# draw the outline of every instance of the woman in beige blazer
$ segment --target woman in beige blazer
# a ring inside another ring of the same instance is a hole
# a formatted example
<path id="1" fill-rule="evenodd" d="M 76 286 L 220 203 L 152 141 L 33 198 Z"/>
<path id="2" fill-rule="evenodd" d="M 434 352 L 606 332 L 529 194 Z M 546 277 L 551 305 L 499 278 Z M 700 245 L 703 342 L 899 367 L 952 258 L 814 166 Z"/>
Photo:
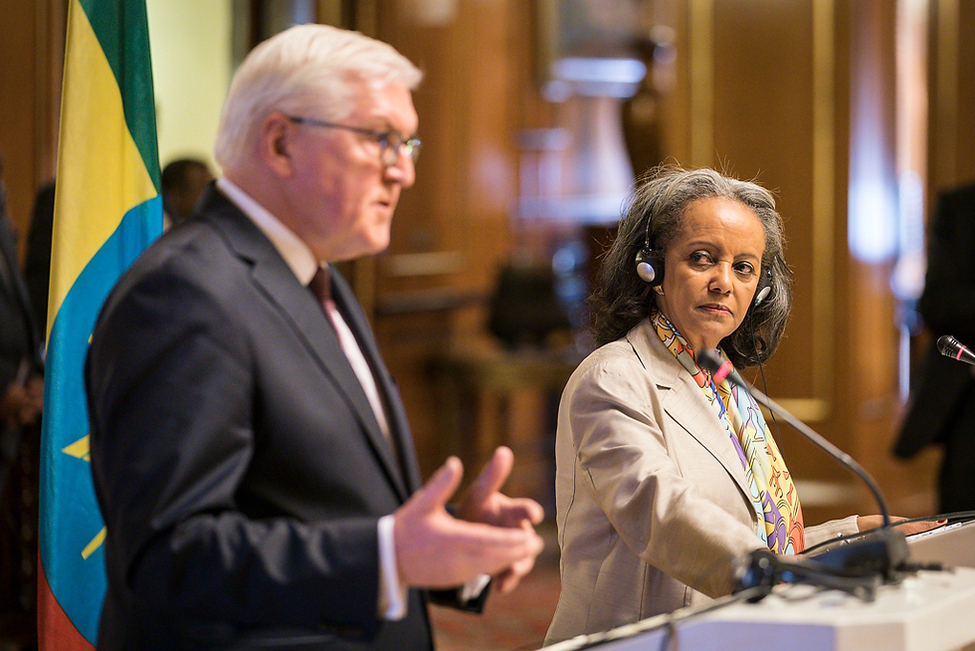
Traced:
<path id="1" fill-rule="evenodd" d="M 561 596 L 545 643 L 605 630 L 732 592 L 733 558 L 754 549 L 769 548 L 779 553 L 797 553 L 825 538 L 858 531 L 857 516 L 805 528 L 794 486 L 757 406 L 745 392 L 719 382 L 697 367 L 693 351 L 709 348 L 725 355 L 738 369 L 764 362 L 776 348 L 791 306 L 792 275 L 783 258 L 784 236 L 772 194 L 755 184 L 731 179 L 707 169 L 691 171 L 663 167 L 641 181 L 605 262 L 593 301 L 598 348 L 576 370 L 566 386 L 559 409 L 556 450 L 556 492 L 558 537 L 561 550 Z M 869 515 L 864 527 L 880 523 Z"/>

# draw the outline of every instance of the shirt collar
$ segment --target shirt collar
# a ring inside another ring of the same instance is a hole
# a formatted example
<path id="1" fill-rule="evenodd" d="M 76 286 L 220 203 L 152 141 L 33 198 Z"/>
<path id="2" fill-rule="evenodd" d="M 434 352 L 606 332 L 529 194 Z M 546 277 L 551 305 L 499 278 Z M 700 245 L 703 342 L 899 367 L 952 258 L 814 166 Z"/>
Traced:
<path id="1" fill-rule="evenodd" d="M 216 181 L 216 186 L 229 199 L 256 225 L 269 240 L 301 283 L 305 286 L 309 283 L 319 267 L 324 265 L 317 261 L 311 249 L 290 229 L 238 186 L 225 177 L 219 177 Z"/>

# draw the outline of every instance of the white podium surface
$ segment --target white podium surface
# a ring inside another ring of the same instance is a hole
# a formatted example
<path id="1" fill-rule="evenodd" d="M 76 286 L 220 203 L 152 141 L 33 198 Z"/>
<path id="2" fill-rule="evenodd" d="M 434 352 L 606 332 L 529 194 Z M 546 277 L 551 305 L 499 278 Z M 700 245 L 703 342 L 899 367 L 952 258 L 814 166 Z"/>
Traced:
<path id="1" fill-rule="evenodd" d="M 911 560 L 918 562 L 939 562 L 946 566 L 953 567 L 966 567 L 975 568 L 975 520 L 966 522 L 953 523 L 943 527 L 907 537 Z"/>
<path id="2" fill-rule="evenodd" d="M 661 616 L 595 636 L 584 636 L 548 647 L 545 651 L 565 651 L 597 647 L 602 651 L 735 651 L 739 650 L 784 651 L 954 651 L 975 643 L 975 569 L 960 567 L 952 571 L 922 571 L 898 584 L 880 586 L 872 603 L 837 590 L 822 590 L 802 585 L 778 586 L 771 595 L 755 604 L 737 603 L 689 618 L 687 608 L 670 616 Z"/>

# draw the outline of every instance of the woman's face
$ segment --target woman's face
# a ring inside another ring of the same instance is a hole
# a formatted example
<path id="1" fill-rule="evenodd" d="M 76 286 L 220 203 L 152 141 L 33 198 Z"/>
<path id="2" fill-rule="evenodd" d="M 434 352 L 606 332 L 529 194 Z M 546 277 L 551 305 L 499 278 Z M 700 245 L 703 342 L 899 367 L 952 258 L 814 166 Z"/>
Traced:
<path id="1" fill-rule="evenodd" d="M 761 262 L 765 247 L 765 235 L 762 223 L 752 210 L 740 202 L 725 198 L 712 197 L 694 201 L 685 208 L 683 226 L 666 251 L 664 281 L 658 289 L 664 292 L 656 297 L 657 306 L 684 337 L 693 350 L 713 349 L 740 325 L 750 305 L 760 277 Z"/>

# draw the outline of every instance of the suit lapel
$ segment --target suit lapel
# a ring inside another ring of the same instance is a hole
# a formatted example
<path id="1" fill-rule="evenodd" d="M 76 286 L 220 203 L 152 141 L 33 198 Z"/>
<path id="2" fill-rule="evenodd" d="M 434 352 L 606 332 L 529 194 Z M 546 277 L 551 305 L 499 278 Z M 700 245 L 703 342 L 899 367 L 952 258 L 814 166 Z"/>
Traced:
<path id="1" fill-rule="evenodd" d="M 646 325 L 628 337 L 632 346 L 652 375 L 656 384 L 670 389 L 663 399 L 663 407 L 669 417 L 704 447 L 729 474 L 739 489 L 742 497 L 751 507 L 750 491 L 745 482 L 745 475 L 740 458 L 726 430 L 718 423 L 714 407 L 709 404 L 703 392 L 690 375 L 657 337 L 648 321 Z"/>
<path id="2" fill-rule="evenodd" d="M 332 380 L 334 388 L 343 396 L 360 423 L 367 441 L 379 459 L 393 485 L 404 501 L 409 496 L 408 487 L 381 430 L 367 397 L 341 346 L 336 333 L 313 294 L 300 283 L 273 245 L 241 211 L 218 191 L 211 189 L 202 211 L 218 218 L 213 221 L 225 235 L 230 246 L 251 268 L 252 279 L 261 292 L 293 325 L 297 336 L 303 340 L 312 355 Z M 399 402 L 390 398 L 384 380 L 380 388 L 389 403 Z M 359 342 L 372 337 L 362 337 L 358 327 L 352 329 Z M 374 361 L 367 353 L 367 361 L 375 368 Z M 410 458 L 412 447 L 402 455 Z M 354 301 L 351 295 L 343 299 Z"/>

